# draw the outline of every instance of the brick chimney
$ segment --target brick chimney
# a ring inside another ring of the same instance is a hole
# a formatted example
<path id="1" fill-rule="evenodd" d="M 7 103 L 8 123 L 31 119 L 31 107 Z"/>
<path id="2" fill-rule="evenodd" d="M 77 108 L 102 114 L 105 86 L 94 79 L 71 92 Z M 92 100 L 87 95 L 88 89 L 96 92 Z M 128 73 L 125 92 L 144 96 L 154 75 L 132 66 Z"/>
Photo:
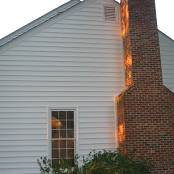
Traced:
<path id="1" fill-rule="evenodd" d="M 145 159 L 151 162 L 152 166 L 152 173 L 157 174 L 174 174 L 174 94 L 163 85 L 160 52 L 155 6 L 155 0 L 121 0 L 122 31 L 122 35 L 124 44 L 124 49 L 125 71 L 126 77 L 125 82 L 126 86 L 126 90 L 121 93 L 117 98 L 118 133 L 119 145 L 121 151 L 130 155 L 137 159 Z"/>

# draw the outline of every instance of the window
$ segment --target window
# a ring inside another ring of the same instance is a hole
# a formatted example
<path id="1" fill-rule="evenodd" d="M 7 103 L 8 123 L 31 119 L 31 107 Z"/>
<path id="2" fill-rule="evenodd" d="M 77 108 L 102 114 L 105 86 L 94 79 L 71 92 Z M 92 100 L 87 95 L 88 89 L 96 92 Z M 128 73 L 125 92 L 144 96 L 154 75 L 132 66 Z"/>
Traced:
<path id="1" fill-rule="evenodd" d="M 75 145 L 74 128 L 74 111 L 51 111 L 52 127 L 52 159 L 53 165 L 57 163 L 60 159 L 64 159 L 68 160 L 73 166 L 74 160 L 74 149 Z"/>

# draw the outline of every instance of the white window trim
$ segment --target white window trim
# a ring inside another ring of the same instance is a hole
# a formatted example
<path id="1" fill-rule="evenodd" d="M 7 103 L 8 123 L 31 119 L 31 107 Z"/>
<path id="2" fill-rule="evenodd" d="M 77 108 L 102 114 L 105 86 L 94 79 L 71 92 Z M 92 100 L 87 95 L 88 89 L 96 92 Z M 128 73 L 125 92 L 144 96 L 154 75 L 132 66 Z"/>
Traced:
<path id="1" fill-rule="evenodd" d="M 51 112 L 54 111 L 73 111 L 74 113 L 74 137 L 75 141 L 74 154 L 75 155 L 77 154 L 78 156 L 78 149 L 79 145 L 78 136 L 78 107 L 48 107 L 48 129 L 47 134 L 48 136 L 47 140 L 48 138 L 48 151 L 47 153 L 48 159 L 52 159 L 52 131 L 51 128 L 52 130 L 51 122 L 52 124 Z"/>

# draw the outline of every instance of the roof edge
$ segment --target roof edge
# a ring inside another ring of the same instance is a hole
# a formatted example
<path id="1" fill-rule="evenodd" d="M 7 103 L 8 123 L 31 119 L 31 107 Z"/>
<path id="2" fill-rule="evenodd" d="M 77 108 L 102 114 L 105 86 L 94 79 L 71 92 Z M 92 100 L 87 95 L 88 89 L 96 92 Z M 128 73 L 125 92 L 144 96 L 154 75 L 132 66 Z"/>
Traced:
<path id="1" fill-rule="evenodd" d="M 160 30 L 158 29 L 159 32 L 163 35 L 169 39 L 173 42 L 174 42 L 174 40 L 166 34 Z"/>
<path id="2" fill-rule="evenodd" d="M 0 47 L 6 44 L 22 35 L 34 28 L 44 23 L 58 15 L 59 15 L 65 12 L 69 9 L 75 6 L 80 3 L 82 2 L 79 0 L 71 0 L 66 3 L 56 8 L 36 19 L 20 28 L 4 37 L 1 39 L 0 40 Z"/>
<path id="3" fill-rule="evenodd" d="M 12 41 L 17 38 L 26 33 L 32 29 L 38 26 L 59 15 L 63 13 L 72 8 L 78 4 L 84 2 L 80 0 L 71 0 L 66 3 L 56 8 L 36 19 L 20 28 L 4 37 L 0 39 L 0 47 L 3 46 L 11 41 Z M 163 35 L 169 39 L 173 42 L 174 42 L 174 40 L 166 34 L 160 30 L 158 29 L 159 32 Z M 120 3 L 118 1 L 114 0 L 113 0 L 116 4 L 120 6 Z"/>

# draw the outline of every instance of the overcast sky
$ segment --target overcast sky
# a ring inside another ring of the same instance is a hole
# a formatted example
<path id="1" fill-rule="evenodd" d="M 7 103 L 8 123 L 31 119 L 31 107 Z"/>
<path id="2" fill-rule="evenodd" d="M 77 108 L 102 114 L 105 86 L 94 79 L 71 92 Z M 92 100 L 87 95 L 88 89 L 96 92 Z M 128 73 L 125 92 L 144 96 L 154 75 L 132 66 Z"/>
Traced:
<path id="1" fill-rule="evenodd" d="M 0 19 L 1 23 L 0 30 L 0 38 L 4 37 L 5 36 L 26 24 L 41 16 L 46 13 L 55 8 L 68 1 L 70 0 L 1 0 L 0 11 Z M 174 0 L 156 0 L 157 15 L 158 23 L 158 28 L 169 36 L 174 39 L 174 10 L 173 11 L 174 4 Z"/>

